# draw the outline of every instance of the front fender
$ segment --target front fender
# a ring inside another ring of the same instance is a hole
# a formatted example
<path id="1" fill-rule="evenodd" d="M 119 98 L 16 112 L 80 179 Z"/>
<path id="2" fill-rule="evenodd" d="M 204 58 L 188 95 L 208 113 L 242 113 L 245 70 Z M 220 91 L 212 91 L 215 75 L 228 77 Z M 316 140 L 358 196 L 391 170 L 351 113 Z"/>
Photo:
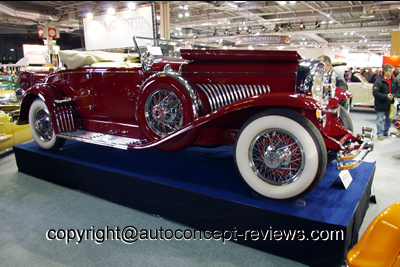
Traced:
<path id="1" fill-rule="evenodd" d="M 298 94 L 284 93 L 275 93 L 273 94 L 267 94 L 255 96 L 231 103 L 199 118 L 189 123 L 177 131 L 169 135 L 152 142 L 140 144 L 141 145 L 128 145 L 129 148 L 134 149 L 139 149 L 153 147 L 169 141 L 173 142 L 179 139 L 181 134 L 199 127 L 206 123 L 219 118 L 225 115 L 238 111 L 256 107 L 261 107 L 265 106 L 266 108 L 279 107 L 284 107 L 297 108 L 301 110 L 311 111 L 323 108 L 322 106 L 310 97 Z"/>
<path id="2" fill-rule="evenodd" d="M 335 90 L 335 95 L 329 102 L 329 109 L 336 108 L 341 100 L 346 99 L 352 98 L 353 96 L 351 92 L 347 90 L 337 87 Z"/>
<path id="3" fill-rule="evenodd" d="M 16 125 L 28 124 L 29 112 L 30 107 L 33 101 L 37 98 L 39 98 L 44 101 L 48 109 L 49 109 L 50 115 L 53 125 L 57 125 L 56 120 L 54 109 L 54 100 L 60 100 L 65 99 L 66 96 L 59 90 L 56 86 L 47 84 L 37 84 L 32 87 L 28 89 L 23 97 L 20 110 L 20 115 Z M 58 133 L 58 128 L 54 127 L 56 134 Z"/>

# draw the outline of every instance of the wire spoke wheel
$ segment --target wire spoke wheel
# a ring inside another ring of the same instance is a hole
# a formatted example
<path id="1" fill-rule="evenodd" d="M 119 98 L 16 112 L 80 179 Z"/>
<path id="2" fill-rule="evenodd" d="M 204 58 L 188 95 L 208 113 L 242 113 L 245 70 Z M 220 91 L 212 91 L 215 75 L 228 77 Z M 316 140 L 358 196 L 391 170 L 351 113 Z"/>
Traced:
<path id="1" fill-rule="evenodd" d="M 147 99 L 145 106 L 145 118 L 151 130 L 155 133 L 161 137 L 165 136 L 181 128 L 183 120 L 183 111 L 182 104 L 179 99 L 172 91 L 165 89 L 158 89 L 151 93 Z"/>
<path id="2" fill-rule="evenodd" d="M 65 139 L 57 137 L 55 134 L 49 111 L 45 103 L 41 99 L 37 98 L 38 99 L 34 100 L 29 110 L 29 124 L 32 135 L 34 139 L 39 146 L 44 149 L 53 150 L 57 150 L 62 147 L 65 142 Z"/>
<path id="3" fill-rule="evenodd" d="M 301 173 L 304 167 L 304 151 L 300 143 L 289 132 L 278 129 L 270 129 L 262 132 L 255 136 L 249 148 L 249 155 L 251 167 L 258 177 L 269 184 L 278 185 L 288 184 L 296 180 Z"/>
<path id="4" fill-rule="evenodd" d="M 36 132 L 41 140 L 46 141 L 50 141 L 52 137 L 53 133 L 53 129 L 49 114 L 47 110 L 42 108 L 37 110 L 34 118 L 35 128 Z"/>
<path id="5" fill-rule="evenodd" d="M 236 165 L 241 176 L 247 185 L 262 196 L 273 199 L 292 200 L 303 197 L 310 192 L 318 185 L 324 174 L 327 162 L 326 147 L 323 139 L 320 133 L 314 124 L 305 117 L 293 111 L 282 109 L 271 109 L 256 114 L 247 121 L 242 127 L 236 139 L 234 156 Z"/>

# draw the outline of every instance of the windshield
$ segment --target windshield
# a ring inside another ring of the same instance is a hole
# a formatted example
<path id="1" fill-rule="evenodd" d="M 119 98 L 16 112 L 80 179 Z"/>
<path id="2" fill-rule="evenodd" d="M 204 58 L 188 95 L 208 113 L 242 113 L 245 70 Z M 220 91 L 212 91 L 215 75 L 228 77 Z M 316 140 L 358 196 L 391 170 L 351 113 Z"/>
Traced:
<path id="1" fill-rule="evenodd" d="M 135 49 L 139 54 L 139 56 L 143 54 L 148 51 L 152 53 L 156 57 L 180 57 L 180 49 L 191 49 L 192 47 L 191 43 L 187 42 L 174 40 L 158 39 L 151 38 L 145 37 L 134 37 L 134 42 L 136 47 Z"/>

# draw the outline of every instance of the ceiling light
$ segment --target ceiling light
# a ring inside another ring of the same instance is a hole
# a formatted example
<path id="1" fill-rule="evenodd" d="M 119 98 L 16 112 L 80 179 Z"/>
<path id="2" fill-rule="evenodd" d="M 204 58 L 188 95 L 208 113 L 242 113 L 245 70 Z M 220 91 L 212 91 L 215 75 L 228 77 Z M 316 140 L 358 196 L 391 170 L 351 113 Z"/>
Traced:
<path id="1" fill-rule="evenodd" d="M 364 11 L 364 14 L 359 17 L 365 19 L 371 18 L 374 18 L 375 16 L 375 11 Z"/>
<path id="2" fill-rule="evenodd" d="M 245 25 L 244 30 L 247 30 L 249 28 L 246 26 Z"/>
<path id="3" fill-rule="evenodd" d="M 186 5 L 182 8 L 185 10 L 188 10 L 188 5 Z"/>
<path id="4" fill-rule="evenodd" d="M 390 33 L 388 29 L 383 29 L 377 34 L 382 35 L 389 35 Z"/>
<path id="5" fill-rule="evenodd" d="M 290 4 L 295 4 L 297 2 L 295 1 L 289 1 Z"/>
<path id="6" fill-rule="evenodd" d="M 287 1 L 277 1 L 278 4 L 283 5 L 287 4 Z"/>
<path id="7" fill-rule="evenodd" d="M 86 17 L 89 19 L 93 20 L 94 18 L 93 13 L 90 12 L 86 14 Z"/>
<path id="8" fill-rule="evenodd" d="M 349 33 L 345 32 L 344 35 L 347 35 Z"/>
<path id="9" fill-rule="evenodd" d="M 322 23 L 320 24 L 326 24 L 326 21 L 324 20 L 320 22 Z"/>
<path id="10" fill-rule="evenodd" d="M 333 22 L 333 20 L 330 20 L 329 23 L 332 24 Z"/>
<path id="11" fill-rule="evenodd" d="M 108 8 L 107 12 L 109 13 L 107 14 L 114 15 L 115 15 L 115 9 L 110 7 L 111 8 Z"/>
<path id="12" fill-rule="evenodd" d="M 369 40 L 365 39 L 364 42 L 367 42 Z"/>
<path id="13" fill-rule="evenodd" d="M 191 13 L 187 12 L 185 14 L 186 17 L 190 16 L 190 14 Z"/>
<path id="14" fill-rule="evenodd" d="M 183 15 L 184 14 L 180 13 L 179 12 L 178 17 L 182 18 L 180 17 L 183 17 Z"/>
<path id="15" fill-rule="evenodd" d="M 132 2 L 129 2 L 128 5 L 127 5 L 130 10 L 136 10 L 136 4 Z"/>
<path id="16" fill-rule="evenodd" d="M 249 48 L 247 49 L 253 50 L 254 49 L 251 45 L 247 47 Z"/>
<path id="17" fill-rule="evenodd" d="M 354 35 L 354 32 L 349 33 L 352 35 Z"/>

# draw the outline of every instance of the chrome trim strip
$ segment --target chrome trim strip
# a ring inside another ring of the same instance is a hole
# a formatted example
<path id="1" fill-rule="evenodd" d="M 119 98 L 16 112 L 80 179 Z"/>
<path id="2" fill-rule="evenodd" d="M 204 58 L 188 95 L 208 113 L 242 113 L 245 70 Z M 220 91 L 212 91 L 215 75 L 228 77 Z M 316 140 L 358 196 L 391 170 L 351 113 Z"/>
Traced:
<path id="1" fill-rule="evenodd" d="M 229 104 L 233 102 L 232 100 L 231 102 L 231 98 L 228 91 L 226 89 L 225 85 L 223 85 L 223 89 L 219 83 L 218 86 L 223 93 L 225 96 L 226 94 L 226 96 L 228 103 Z"/>
<path id="2" fill-rule="evenodd" d="M 214 83 L 213 85 L 214 87 L 220 96 L 222 101 L 223 105 L 224 106 L 229 104 L 226 97 L 224 92 L 218 89 L 218 88 Z"/>
<path id="3" fill-rule="evenodd" d="M 207 91 L 207 89 L 204 89 L 202 85 L 198 84 L 197 84 L 205 94 L 207 98 L 210 105 L 212 111 L 216 109 L 215 107 L 215 103 L 213 98 L 211 97 Z"/>
<path id="4" fill-rule="evenodd" d="M 72 99 L 68 97 L 65 98 L 61 100 L 54 100 L 55 103 L 59 103 L 70 102 L 72 101 Z"/>
<path id="5" fill-rule="evenodd" d="M 268 85 L 254 85 L 222 84 L 196 84 L 205 94 L 210 106 L 212 112 L 215 110 L 232 103 L 246 98 L 264 94 L 270 93 L 270 89 Z"/>
<path id="6" fill-rule="evenodd" d="M 242 94 L 240 89 L 238 85 L 236 85 L 236 91 L 238 92 L 239 96 L 239 100 L 245 98 Z M 234 85 L 231 86 L 234 88 Z"/>

